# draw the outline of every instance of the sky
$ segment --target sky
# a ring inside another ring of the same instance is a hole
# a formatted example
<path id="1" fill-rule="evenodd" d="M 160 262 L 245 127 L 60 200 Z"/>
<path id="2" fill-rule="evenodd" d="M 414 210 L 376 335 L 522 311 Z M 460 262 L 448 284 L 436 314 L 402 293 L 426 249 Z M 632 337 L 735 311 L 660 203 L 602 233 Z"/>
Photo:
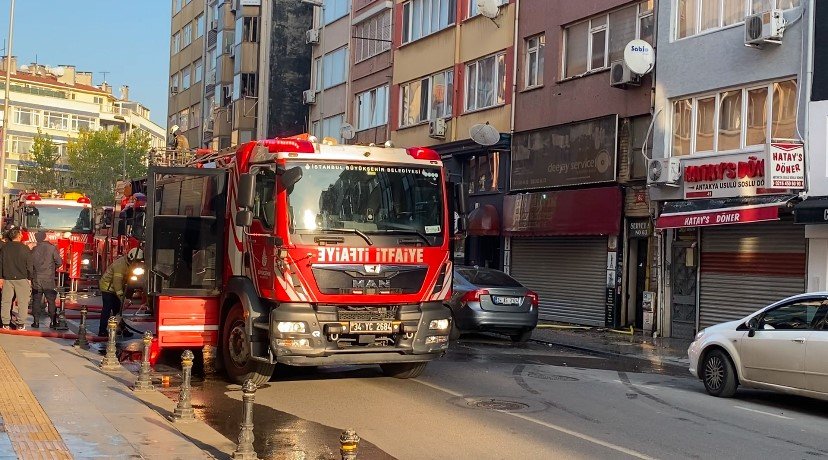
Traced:
<path id="1" fill-rule="evenodd" d="M 106 71 L 106 82 L 113 86 L 113 92 L 118 97 L 120 85 L 129 85 L 129 98 L 151 109 L 151 119 L 162 127 L 166 126 L 167 97 L 170 39 L 171 2 L 167 0 L 15 0 L 12 52 L 18 59 L 18 65 L 36 62 L 50 66 L 75 65 L 78 71 L 93 71 L 93 83 L 98 86 L 103 80 Z M 0 0 L 0 47 L 6 56 L 5 45 L 8 41 L 9 13 L 11 0 Z"/>

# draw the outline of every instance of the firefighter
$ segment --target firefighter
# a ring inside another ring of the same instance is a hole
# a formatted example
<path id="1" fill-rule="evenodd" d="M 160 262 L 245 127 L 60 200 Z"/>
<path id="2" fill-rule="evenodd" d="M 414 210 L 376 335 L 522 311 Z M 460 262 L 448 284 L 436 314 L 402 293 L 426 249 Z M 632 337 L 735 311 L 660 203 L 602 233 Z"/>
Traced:
<path id="1" fill-rule="evenodd" d="M 173 125 L 170 131 L 172 136 L 172 146 L 175 151 L 174 155 L 178 160 L 180 162 L 189 160 L 190 152 L 189 153 L 190 148 L 188 139 L 182 133 L 178 125 Z"/>
<path id="2" fill-rule="evenodd" d="M 125 256 L 119 257 L 110 265 L 102 276 L 99 283 L 103 305 L 99 325 L 98 336 L 103 337 L 107 336 L 107 324 L 111 316 L 120 314 L 125 295 L 126 280 L 128 276 L 131 263 L 135 260 L 143 258 L 142 250 L 133 247 Z M 132 333 L 125 329 L 122 321 L 121 328 L 123 337 L 131 337 Z"/>

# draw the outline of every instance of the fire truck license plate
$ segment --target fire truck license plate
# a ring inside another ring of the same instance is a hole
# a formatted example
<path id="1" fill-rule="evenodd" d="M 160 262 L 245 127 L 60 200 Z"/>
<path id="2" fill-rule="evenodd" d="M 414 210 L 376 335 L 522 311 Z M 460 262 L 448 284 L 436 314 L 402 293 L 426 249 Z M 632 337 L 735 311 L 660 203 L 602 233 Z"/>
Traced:
<path id="1" fill-rule="evenodd" d="M 349 329 L 351 333 L 388 333 L 393 332 L 392 322 L 382 321 L 367 321 L 363 322 L 349 322 Z"/>

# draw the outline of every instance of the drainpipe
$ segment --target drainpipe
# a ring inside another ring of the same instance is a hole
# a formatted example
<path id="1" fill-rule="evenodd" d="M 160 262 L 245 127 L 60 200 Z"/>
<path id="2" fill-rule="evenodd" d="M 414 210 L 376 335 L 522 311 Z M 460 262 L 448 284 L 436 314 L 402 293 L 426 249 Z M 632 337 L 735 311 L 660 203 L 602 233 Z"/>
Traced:
<path id="1" fill-rule="evenodd" d="M 805 84 L 804 101 L 800 98 L 800 105 L 804 104 L 804 125 L 802 142 L 805 143 L 809 138 L 809 128 L 810 100 L 812 92 L 813 72 L 814 36 L 814 31 L 815 9 L 816 0 L 810 0 L 807 7 L 808 20 L 807 27 L 803 27 L 802 40 L 807 40 L 806 55 L 802 57 L 806 60 L 805 67 Z M 811 181 L 810 172 L 810 161 L 806 158 L 805 164 L 806 184 L 810 185 Z M 799 120 L 799 114 L 797 114 L 797 124 Z"/>
<path id="2" fill-rule="evenodd" d="M 268 137 L 267 129 L 269 114 L 269 93 L 270 71 L 269 63 L 270 59 L 272 24 L 272 4 L 269 0 L 261 3 L 260 12 L 259 44 L 258 77 L 258 87 L 256 131 L 256 135 L 254 139 L 264 139 Z"/>
<path id="3" fill-rule="evenodd" d="M 514 28 L 513 49 L 512 90 L 512 96 L 510 114 L 510 134 L 514 133 L 515 116 L 516 112 L 516 96 L 518 84 L 516 79 L 517 79 L 518 52 L 519 26 L 520 0 L 515 0 L 515 11 Z"/>
<path id="4" fill-rule="evenodd" d="M 457 64 L 460 63 L 460 51 L 461 29 L 461 24 L 462 20 L 459 14 L 462 10 L 459 5 L 462 3 L 458 2 L 457 3 L 455 14 L 456 15 L 455 22 L 454 61 L 453 65 L 456 70 L 457 68 Z M 458 118 L 452 113 L 451 136 L 450 141 L 454 141 L 457 140 L 457 130 Z M 460 83 L 458 72 L 455 72 L 454 79 L 455 94 L 462 83 Z M 459 108 L 460 112 L 457 112 L 458 108 L 452 103 L 453 112 L 462 113 L 463 107 L 462 108 L 463 100 L 460 101 L 461 107 Z M 454 94 L 451 95 L 454 99 Z"/>

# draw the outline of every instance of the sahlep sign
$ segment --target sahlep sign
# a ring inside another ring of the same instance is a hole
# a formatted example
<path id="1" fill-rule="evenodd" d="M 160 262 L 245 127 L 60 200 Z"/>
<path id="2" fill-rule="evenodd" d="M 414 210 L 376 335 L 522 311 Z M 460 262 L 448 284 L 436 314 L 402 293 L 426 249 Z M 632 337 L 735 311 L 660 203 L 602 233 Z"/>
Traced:
<path id="1" fill-rule="evenodd" d="M 757 152 L 753 153 L 743 153 L 684 160 L 684 199 L 723 198 L 745 196 L 756 196 L 786 193 L 791 187 L 775 187 L 771 186 L 766 175 L 766 165 L 768 161 L 768 152 Z"/>

